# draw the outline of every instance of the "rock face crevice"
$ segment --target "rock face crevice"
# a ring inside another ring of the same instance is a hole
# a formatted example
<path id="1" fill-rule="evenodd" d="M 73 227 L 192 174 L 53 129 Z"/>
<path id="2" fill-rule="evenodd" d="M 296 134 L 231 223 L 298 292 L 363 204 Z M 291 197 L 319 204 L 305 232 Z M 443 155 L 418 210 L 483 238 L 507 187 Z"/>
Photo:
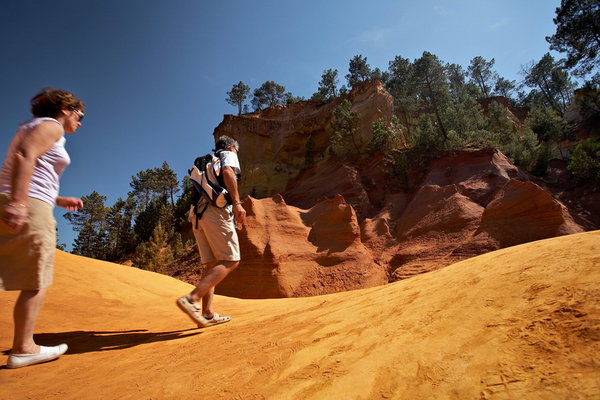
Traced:
<path id="1" fill-rule="evenodd" d="M 391 97 L 379 82 L 367 82 L 344 97 L 325 104 L 302 102 L 242 116 L 226 116 L 215 132 L 215 137 L 225 134 L 238 139 L 242 149 L 240 155 L 244 176 L 240 186 L 249 220 L 240 234 L 242 257 L 240 265 L 217 288 L 218 293 L 236 297 L 255 298 L 311 296 L 380 285 L 444 267 L 455 262 L 490 251 L 531 241 L 580 232 L 585 230 L 574 221 L 567 208 L 499 151 L 489 150 L 462 151 L 430 162 L 420 180 L 408 192 L 393 185 L 384 154 L 375 154 L 352 163 L 344 163 L 326 155 L 333 111 L 345 99 L 349 99 L 360 117 L 362 142 L 368 144 L 371 124 L 378 118 L 391 119 L 393 106 Z M 310 136 L 314 142 L 315 163 L 305 168 L 306 142 Z"/>

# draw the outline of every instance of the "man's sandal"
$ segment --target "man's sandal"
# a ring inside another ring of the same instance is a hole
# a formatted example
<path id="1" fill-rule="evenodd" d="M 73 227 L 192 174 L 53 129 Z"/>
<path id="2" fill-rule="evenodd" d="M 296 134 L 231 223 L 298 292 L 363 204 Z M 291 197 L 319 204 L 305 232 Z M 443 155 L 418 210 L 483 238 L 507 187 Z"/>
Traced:
<path id="1" fill-rule="evenodd" d="M 203 317 L 206 322 L 202 321 L 203 323 L 204 324 L 198 323 L 199 328 L 200 327 L 207 327 L 216 325 L 228 322 L 231 320 L 231 316 L 222 316 L 217 313 L 214 313 L 212 317 L 208 318 L 204 315 Z"/>

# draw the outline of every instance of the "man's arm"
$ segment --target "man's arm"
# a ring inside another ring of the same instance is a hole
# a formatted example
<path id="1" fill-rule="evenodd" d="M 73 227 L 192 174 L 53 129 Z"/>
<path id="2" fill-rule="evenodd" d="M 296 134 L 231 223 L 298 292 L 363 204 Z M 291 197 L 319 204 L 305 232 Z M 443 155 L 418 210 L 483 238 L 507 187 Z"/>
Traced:
<path id="1" fill-rule="evenodd" d="M 242 205 L 240 200 L 237 182 L 237 177 L 232 167 L 228 166 L 224 166 L 222 169 L 222 174 L 223 180 L 225 187 L 228 191 L 231 199 L 233 203 L 234 222 L 243 224 L 245 221 L 246 212 Z"/>

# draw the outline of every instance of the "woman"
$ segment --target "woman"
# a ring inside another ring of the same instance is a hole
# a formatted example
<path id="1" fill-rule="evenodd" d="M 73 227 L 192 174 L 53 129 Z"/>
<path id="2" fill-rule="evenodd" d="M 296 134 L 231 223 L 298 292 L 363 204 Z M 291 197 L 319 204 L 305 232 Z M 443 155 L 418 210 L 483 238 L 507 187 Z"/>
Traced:
<path id="1" fill-rule="evenodd" d="M 67 351 L 67 344 L 55 346 L 39 346 L 34 342 L 33 334 L 37 317 L 45 296 L 47 287 L 52 283 L 54 258 L 56 242 L 56 222 L 53 217 L 54 204 L 73 211 L 83 207 L 82 200 L 78 198 L 58 196 L 59 178 L 70 160 L 64 146 L 65 140 L 64 133 L 74 133 L 78 128 L 84 115 L 84 104 L 69 92 L 57 89 L 45 89 L 30 100 L 33 119 L 22 124 L 17 131 L 9 147 L 0 174 L 0 290 L 21 290 L 14 308 L 14 336 L 12 350 L 7 363 L 7 368 L 17 368 L 48 361 L 58 358 Z"/>

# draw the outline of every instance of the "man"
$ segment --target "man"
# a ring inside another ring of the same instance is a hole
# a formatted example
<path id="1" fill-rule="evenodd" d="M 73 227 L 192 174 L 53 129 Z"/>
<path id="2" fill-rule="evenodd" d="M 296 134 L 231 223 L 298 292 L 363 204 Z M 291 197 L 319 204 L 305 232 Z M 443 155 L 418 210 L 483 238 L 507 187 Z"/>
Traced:
<path id="1" fill-rule="evenodd" d="M 229 193 L 232 204 L 220 208 L 209 204 L 199 220 L 195 224 L 196 216 L 190 211 L 190 221 L 193 220 L 192 227 L 204 268 L 202 278 L 194 290 L 189 294 L 180 298 L 176 302 L 180 309 L 185 313 L 200 327 L 206 327 L 227 322 L 232 318 L 228 316 L 221 316 L 213 310 L 213 299 L 215 286 L 221 282 L 228 274 L 238 266 L 240 259 L 239 241 L 236 230 L 236 224 L 244 224 L 246 213 L 241 204 L 238 188 L 237 181 L 241 173 L 238 156 L 239 146 L 236 140 L 226 136 L 221 136 L 216 143 L 216 152 L 221 160 L 221 174 L 225 188 Z M 198 304 L 202 300 L 202 307 Z"/>

